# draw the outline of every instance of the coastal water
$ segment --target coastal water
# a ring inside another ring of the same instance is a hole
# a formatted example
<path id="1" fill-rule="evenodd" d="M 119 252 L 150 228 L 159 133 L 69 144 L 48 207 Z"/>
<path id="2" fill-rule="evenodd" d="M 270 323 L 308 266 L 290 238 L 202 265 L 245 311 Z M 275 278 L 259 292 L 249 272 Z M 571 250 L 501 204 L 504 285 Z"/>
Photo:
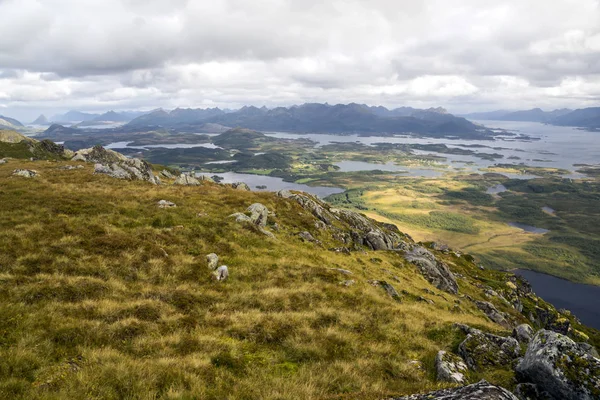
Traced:
<path id="1" fill-rule="evenodd" d="M 596 329 L 600 329 L 600 308 L 597 301 L 600 297 L 600 286 L 581 284 L 575 283 L 549 275 L 527 270 L 516 270 L 515 273 L 522 276 L 530 282 L 535 293 L 552 304 L 558 309 L 564 308 L 569 310 L 585 324 Z"/>
<path id="2" fill-rule="evenodd" d="M 281 178 L 262 175 L 245 174 L 230 172 L 224 173 L 197 173 L 196 176 L 207 176 L 211 177 L 216 175 L 223 179 L 220 183 L 231 183 L 244 182 L 254 191 L 278 191 L 283 189 L 303 191 L 317 196 L 323 198 L 333 194 L 345 192 L 342 188 L 318 186 L 312 186 L 290 182 L 286 182 Z"/>

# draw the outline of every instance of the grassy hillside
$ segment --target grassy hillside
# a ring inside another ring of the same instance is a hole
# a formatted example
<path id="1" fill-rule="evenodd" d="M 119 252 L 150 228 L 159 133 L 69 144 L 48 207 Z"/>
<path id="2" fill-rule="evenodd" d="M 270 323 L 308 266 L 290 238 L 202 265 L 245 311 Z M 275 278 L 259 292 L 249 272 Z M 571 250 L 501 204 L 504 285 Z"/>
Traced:
<path id="1" fill-rule="evenodd" d="M 0 166 L 0 376 L 0 398 L 53 399 L 63 398 L 112 399 L 190 398 L 283 399 L 373 399 L 449 386 L 435 382 L 434 357 L 439 349 L 454 349 L 463 337 L 451 325 L 457 321 L 493 331 L 502 331 L 463 296 L 494 302 L 499 309 L 524 322 L 524 317 L 501 301 L 484 297 L 482 287 L 490 287 L 501 293 L 508 288 L 505 273 L 479 270 L 467 257 L 435 252 L 459 275 L 459 296 L 437 290 L 396 252 L 357 251 L 347 255 L 326 250 L 336 244 L 327 231 L 315 228 L 315 218 L 294 202 L 267 193 L 245 192 L 213 184 L 191 187 L 130 182 L 92 174 L 93 164 L 79 170 L 58 170 L 65 162 L 11 160 Z M 274 240 L 227 217 L 259 201 L 276 214 L 269 219 L 281 227 Z M 214 251 L 230 269 L 230 279 L 220 283 L 213 280 L 204 256 Z M 483 378 L 510 387 L 513 383 L 511 370 L 497 369 L 469 375 L 471 382 Z M 402 294 L 401 302 L 389 297 L 382 288 L 371 285 L 368 280 L 387 280 Z M 40 177 L 29 179 L 10 176 L 15 167 L 37 169 Z M 300 241 L 298 232 L 310 231 L 323 245 Z M 160 209 L 155 205 L 161 198 L 178 204 L 176 208 Z M 349 269 L 353 275 L 346 276 L 331 268 Z M 349 287 L 339 284 L 349 278 L 357 282 Z M 577 326 L 598 341 L 597 333 Z"/>

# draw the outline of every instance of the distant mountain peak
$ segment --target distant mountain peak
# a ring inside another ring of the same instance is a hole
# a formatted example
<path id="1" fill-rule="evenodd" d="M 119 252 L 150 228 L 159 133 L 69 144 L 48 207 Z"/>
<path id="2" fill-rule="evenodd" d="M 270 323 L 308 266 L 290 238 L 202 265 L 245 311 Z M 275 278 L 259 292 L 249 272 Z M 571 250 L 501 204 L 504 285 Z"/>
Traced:
<path id="1" fill-rule="evenodd" d="M 47 118 L 44 114 L 41 114 L 37 119 L 32 122 L 33 125 L 47 125 L 49 122 Z"/>

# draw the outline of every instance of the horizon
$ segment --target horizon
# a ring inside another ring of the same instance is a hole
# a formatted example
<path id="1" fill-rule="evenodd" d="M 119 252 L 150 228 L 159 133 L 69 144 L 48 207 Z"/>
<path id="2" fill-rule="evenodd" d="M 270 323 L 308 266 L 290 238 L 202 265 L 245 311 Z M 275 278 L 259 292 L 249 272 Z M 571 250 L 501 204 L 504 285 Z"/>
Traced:
<path id="1" fill-rule="evenodd" d="M 83 111 L 172 109 L 182 105 L 194 108 L 240 108 L 244 105 L 275 107 L 309 102 L 360 103 L 394 108 L 404 106 L 425 109 L 441 105 L 454 114 L 495 110 L 583 108 L 597 105 L 600 98 L 600 0 L 580 0 L 575 8 L 570 0 L 493 3 L 470 0 L 409 2 L 384 0 L 331 2 L 264 0 L 254 3 L 225 0 L 211 2 L 180 0 L 174 2 L 123 0 L 58 1 L 0 0 L 0 12 L 6 22 L 0 29 L 0 114 L 23 120 L 32 120 L 41 114 L 48 116 L 74 109 Z"/>

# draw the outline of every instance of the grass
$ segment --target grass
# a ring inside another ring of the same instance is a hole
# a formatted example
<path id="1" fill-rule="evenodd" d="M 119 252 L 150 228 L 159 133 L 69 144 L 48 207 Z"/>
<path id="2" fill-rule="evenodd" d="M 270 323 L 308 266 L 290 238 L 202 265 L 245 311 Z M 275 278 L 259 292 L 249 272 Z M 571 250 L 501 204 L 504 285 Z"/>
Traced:
<path id="1" fill-rule="evenodd" d="M 356 252 L 346 255 L 324 250 L 339 245 L 326 230 L 315 229 L 315 219 L 296 204 L 267 193 L 238 191 L 210 183 L 199 187 L 159 186 L 93 175 L 91 164 L 80 170 L 57 170 L 66 163 L 13 161 L 0 166 L 0 308 L 0 398 L 29 399 L 83 398 L 98 399 L 196 398 L 277 399 L 375 399 L 450 386 L 435 382 L 434 356 L 440 349 L 452 350 L 460 339 L 450 325 L 458 321 L 496 332 L 500 329 L 471 304 L 434 288 L 395 252 Z M 465 257 L 438 254 L 454 271 L 466 276 L 460 282 L 460 292 L 483 300 L 481 282 L 503 288 L 505 276 L 492 270 L 481 271 Z M 235 222 L 227 216 L 260 201 L 276 214 L 269 219 L 280 226 L 274 241 Z M 215 251 L 230 269 L 230 280 L 216 283 L 206 267 L 205 255 Z M 473 381 L 483 378 L 511 386 L 512 373 L 499 368 L 472 375 Z M 368 283 L 370 279 L 390 281 L 402 294 L 402 302 L 394 301 L 383 290 Z M 40 176 L 32 180 L 9 176 L 14 168 L 38 169 Z M 329 268 L 349 269 L 356 284 L 348 288 L 338 283 L 348 278 Z M 324 246 L 301 242 L 296 234 L 309 230 Z M 155 206 L 161 198 L 177 203 L 177 208 L 161 210 Z M 514 310 L 497 301 L 498 308 L 522 320 Z M 434 304 L 417 301 L 422 296 L 432 299 Z M 448 221 L 462 221 L 450 215 Z M 581 328 L 594 338 L 594 332 Z"/>

